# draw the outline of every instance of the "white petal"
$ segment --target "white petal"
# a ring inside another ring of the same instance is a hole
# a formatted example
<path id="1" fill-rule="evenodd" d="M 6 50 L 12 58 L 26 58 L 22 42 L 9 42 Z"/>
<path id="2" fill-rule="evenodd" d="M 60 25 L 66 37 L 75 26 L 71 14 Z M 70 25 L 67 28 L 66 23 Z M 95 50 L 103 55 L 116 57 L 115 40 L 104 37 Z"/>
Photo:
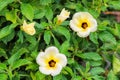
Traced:
<path id="1" fill-rule="evenodd" d="M 40 52 L 37 57 L 36 60 L 37 64 L 41 65 L 39 66 L 43 66 L 47 65 L 45 62 L 46 57 L 45 59 L 45 53 L 44 52 Z"/>
<path id="2" fill-rule="evenodd" d="M 39 68 L 40 72 L 47 75 L 51 74 L 52 76 L 56 76 L 57 75 L 61 72 L 62 68 L 62 66 L 58 64 L 57 63 L 55 68 L 48 68 L 45 66 L 40 66 Z"/>
<path id="3" fill-rule="evenodd" d="M 60 14 L 61 15 L 62 15 L 66 12 L 65 8 L 63 8 Z"/>
<path id="4" fill-rule="evenodd" d="M 47 75 L 51 74 L 52 70 L 47 68 L 44 66 L 40 66 L 39 68 L 40 72 Z"/>
<path id="5" fill-rule="evenodd" d="M 80 37 L 86 37 L 90 34 L 90 30 L 86 30 L 88 31 L 81 31 L 77 32 L 77 35 Z"/>
<path id="6" fill-rule="evenodd" d="M 45 54 L 58 54 L 59 52 L 57 48 L 53 46 L 50 47 L 49 47 L 45 50 Z"/>
<path id="7" fill-rule="evenodd" d="M 76 32 L 78 32 L 80 30 L 77 26 L 75 22 L 76 21 L 71 20 L 70 23 L 70 25 L 71 29 L 75 31 Z"/>
<path id="8" fill-rule="evenodd" d="M 67 59 L 65 55 L 61 53 L 62 54 L 57 54 L 55 57 L 60 61 L 56 62 L 62 66 L 62 67 L 66 66 L 67 62 Z"/>
<path id="9" fill-rule="evenodd" d="M 26 20 L 24 20 L 23 24 L 23 28 L 24 27 L 27 25 Z"/>
<path id="10" fill-rule="evenodd" d="M 74 18 L 79 18 L 77 17 L 82 18 L 87 18 L 85 17 L 89 18 L 93 18 L 92 15 L 87 12 L 78 12 L 74 14 L 73 17 Z"/>
<path id="11" fill-rule="evenodd" d="M 36 22 L 31 22 L 33 23 L 28 24 L 28 26 L 34 27 L 35 23 Z"/>
<path id="12" fill-rule="evenodd" d="M 66 10 L 64 9 L 66 8 L 63 8 L 60 14 L 60 16 L 62 16 L 68 18 L 70 14 L 71 13 Z"/>
<path id="13" fill-rule="evenodd" d="M 90 26 L 91 32 L 93 32 L 97 30 L 97 21 L 94 19 L 92 19 L 90 20 L 92 25 Z"/>
<path id="14" fill-rule="evenodd" d="M 52 69 L 51 75 L 54 76 L 58 75 L 58 73 L 59 75 L 62 69 L 62 66 L 58 64 L 56 64 L 56 68 L 54 69 Z"/>
<path id="15" fill-rule="evenodd" d="M 59 21 L 63 22 L 66 18 L 66 17 L 59 15 L 57 15 L 58 21 Z"/>

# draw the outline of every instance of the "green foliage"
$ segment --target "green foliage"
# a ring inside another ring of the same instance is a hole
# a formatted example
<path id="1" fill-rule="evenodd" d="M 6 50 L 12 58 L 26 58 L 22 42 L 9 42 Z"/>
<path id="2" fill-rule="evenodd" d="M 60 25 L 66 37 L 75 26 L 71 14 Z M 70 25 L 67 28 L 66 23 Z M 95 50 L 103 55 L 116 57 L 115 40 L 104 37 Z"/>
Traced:
<path id="1" fill-rule="evenodd" d="M 103 12 L 108 11 L 119 11 L 120 9 L 120 0 L 65 0 L 0 0 L 0 80 L 119 80 L 120 78 L 120 27 L 120 23 L 115 20 L 116 16 L 112 15 L 107 15 L 103 14 Z M 60 53 L 65 55 L 67 58 L 67 64 L 57 76 L 46 75 L 41 73 L 39 70 L 39 66 L 36 62 L 36 58 L 38 54 L 40 51 L 44 51 L 48 46 L 56 46 L 59 50 Z M 72 17 L 76 12 L 88 12 L 96 19 L 97 23 L 97 31 L 93 32 L 91 32 L 89 36 L 85 38 L 79 37 L 70 27 L 70 21 Z M 34 22 L 35 22 L 35 26 L 34 26 L 36 33 L 32 36 L 24 32 L 21 28 L 25 19 L 28 24 Z M 70 12 L 70 16 L 64 21 L 60 24 L 57 24 L 57 17 L 61 12 L 63 8 L 68 11 Z"/>
<path id="2" fill-rule="evenodd" d="M 51 20 L 53 17 L 53 12 L 51 8 L 49 7 L 51 6 L 46 6 L 45 9 L 46 9 L 45 13 L 46 11 L 45 17 L 49 20 Z"/>
<path id="3" fill-rule="evenodd" d="M 96 68 L 92 68 L 90 72 L 92 75 L 96 75 L 99 74 L 104 73 L 104 69 L 100 67 L 94 67 Z"/>
<path id="4" fill-rule="evenodd" d="M 7 26 L 1 29 L 0 32 L 0 39 L 1 39 L 9 35 L 17 25 L 18 24 L 12 24 L 9 26 Z"/>
<path id="5" fill-rule="evenodd" d="M 44 39 L 47 45 L 48 43 L 49 45 L 51 38 L 51 32 L 49 31 L 45 31 L 44 35 Z"/>
<path id="6" fill-rule="evenodd" d="M 12 21 L 10 22 L 16 23 L 17 17 L 17 10 L 12 10 L 14 11 L 7 12 L 6 15 L 6 19 Z"/>
<path id="7" fill-rule="evenodd" d="M 8 69 L 7 68 L 7 66 L 5 64 L 1 63 L 0 64 L 0 70 Z"/>
<path id="8" fill-rule="evenodd" d="M 45 77 L 45 75 L 39 72 L 36 72 L 35 77 L 36 80 L 43 80 Z"/>
<path id="9" fill-rule="evenodd" d="M 93 52 L 90 52 L 86 53 L 79 55 L 84 59 L 94 60 L 97 61 L 102 59 L 100 55 L 97 53 Z"/>
<path id="10" fill-rule="evenodd" d="M 52 3 L 52 0 L 48 0 L 46 1 L 40 0 L 40 4 L 45 5 L 49 5 L 47 4 Z"/>
<path id="11" fill-rule="evenodd" d="M 116 10 L 120 10 L 120 5 L 119 7 L 120 3 L 120 2 L 116 1 L 112 1 L 108 4 L 112 5 L 109 7 L 116 9 Z"/>
<path id="12" fill-rule="evenodd" d="M 0 74 L 0 79 L 3 80 L 7 80 L 7 75 L 5 74 Z"/>
<path id="13" fill-rule="evenodd" d="M 59 33 L 63 35 L 64 35 L 67 40 L 70 40 L 70 34 L 69 30 L 64 27 L 60 26 L 54 29 L 54 30 Z"/>
<path id="14" fill-rule="evenodd" d="M 16 61 L 13 63 L 13 65 L 12 69 L 15 69 L 20 67 L 21 66 L 26 65 L 32 63 L 28 60 L 24 59 L 20 59 Z"/>
<path id="15" fill-rule="evenodd" d="M 97 33 L 93 32 L 95 33 L 91 33 L 90 38 L 90 39 L 93 43 L 98 44 L 98 37 Z"/>
<path id="16" fill-rule="evenodd" d="M 0 9 L 0 11 L 10 3 L 11 3 L 15 0 L 9 0 L 3 1 L 5 0 L 0 0 L 0 6 L 1 4 Z"/>
<path id="17" fill-rule="evenodd" d="M 118 80 L 118 79 L 115 75 L 112 70 L 111 70 L 108 75 L 107 78 L 107 80 Z"/>
<path id="18" fill-rule="evenodd" d="M 113 71 L 116 75 L 119 71 L 120 73 L 120 69 L 118 68 L 120 65 L 120 60 L 119 59 L 114 56 L 116 55 L 113 55 Z"/>
<path id="19" fill-rule="evenodd" d="M 100 40 L 104 42 L 107 42 L 112 44 L 116 44 L 116 40 L 114 36 L 110 33 L 106 31 L 105 31 L 99 34 L 99 36 Z"/>
<path id="20" fill-rule="evenodd" d="M 22 3 L 21 6 L 21 11 L 24 16 L 29 20 L 32 21 L 34 17 L 34 12 L 33 8 L 30 4 L 26 4 Z"/>
<path id="21" fill-rule="evenodd" d="M 20 48 L 22 49 L 18 49 L 20 50 L 18 51 L 8 59 L 8 63 L 11 65 L 13 65 L 13 63 L 17 60 L 26 52 L 28 52 L 28 50 L 24 48 Z"/>

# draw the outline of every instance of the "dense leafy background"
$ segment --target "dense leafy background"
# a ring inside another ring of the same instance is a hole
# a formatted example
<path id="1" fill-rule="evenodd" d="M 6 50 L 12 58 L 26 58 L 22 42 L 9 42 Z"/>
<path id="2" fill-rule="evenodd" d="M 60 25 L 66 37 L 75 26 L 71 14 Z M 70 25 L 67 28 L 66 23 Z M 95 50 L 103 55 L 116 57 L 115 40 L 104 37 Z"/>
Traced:
<path id="1" fill-rule="evenodd" d="M 120 60 L 119 62 L 120 56 L 120 24 L 115 21 L 115 17 L 111 15 L 104 15 L 103 12 L 108 11 L 119 11 L 120 9 L 120 0 L 66 0 L 0 0 L 0 80 L 55 80 L 119 80 L 120 78 L 119 72 L 120 70 Z M 61 53 L 63 53 L 67 56 L 68 62 L 67 66 L 64 68 L 60 74 L 54 77 L 47 75 L 47 76 L 39 72 L 38 67 L 39 67 L 36 63 L 36 56 L 38 55 L 39 51 L 43 50 L 47 47 L 52 45 L 58 47 Z M 71 19 L 74 13 L 78 12 L 80 11 L 85 11 L 91 13 L 97 21 L 98 25 L 98 27 L 97 31 L 90 34 L 89 37 L 85 38 L 81 38 L 76 35 L 76 33 L 69 28 L 69 22 Z M 35 36 L 31 36 L 20 30 L 20 26 L 23 24 L 23 20 L 27 20 L 27 22 L 36 22 L 35 26 L 36 32 Z M 56 20 L 56 16 L 60 13 L 63 8 L 64 8 L 71 12 L 70 17 L 70 18 L 65 21 L 60 25 L 55 24 Z"/>

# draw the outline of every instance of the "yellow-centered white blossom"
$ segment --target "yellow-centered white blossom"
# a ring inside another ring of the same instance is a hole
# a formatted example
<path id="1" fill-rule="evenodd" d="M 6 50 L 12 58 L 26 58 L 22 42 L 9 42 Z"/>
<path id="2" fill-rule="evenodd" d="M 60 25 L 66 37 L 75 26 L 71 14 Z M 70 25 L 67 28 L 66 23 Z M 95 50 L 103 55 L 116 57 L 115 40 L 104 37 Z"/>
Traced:
<path id="1" fill-rule="evenodd" d="M 22 25 L 21 28 L 21 29 L 26 33 L 30 35 L 34 35 L 36 32 L 34 27 L 35 23 L 35 22 L 29 24 L 28 25 L 24 19 L 23 27 Z"/>
<path id="2" fill-rule="evenodd" d="M 73 16 L 72 20 L 70 20 L 70 26 L 73 31 L 77 32 L 77 35 L 80 37 L 86 37 L 91 33 L 89 32 L 93 32 L 97 30 L 97 22 L 93 17 L 92 15 L 87 12 L 77 12 L 79 13 L 75 13 Z"/>
<path id="3" fill-rule="evenodd" d="M 67 62 L 67 59 L 65 55 L 60 53 L 59 52 L 57 48 L 53 46 L 49 47 L 44 51 L 46 52 L 40 52 L 37 57 L 36 60 L 37 64 L 39 64 L 39 69 L 41 73 L 48 75 L 56 76 L 57 75 L 61 72 L 62 68 L 66 66 Z"/>
<path id="4" fill-rule="evenodd" d="M 63 8 L 60 14 L 61 15 L 57 15 L 57 24 L 60 24 L 68 18 L 69 18 L 70 12 L 69 13 L 66 9 L 65 11 L 65 8 Z"/>

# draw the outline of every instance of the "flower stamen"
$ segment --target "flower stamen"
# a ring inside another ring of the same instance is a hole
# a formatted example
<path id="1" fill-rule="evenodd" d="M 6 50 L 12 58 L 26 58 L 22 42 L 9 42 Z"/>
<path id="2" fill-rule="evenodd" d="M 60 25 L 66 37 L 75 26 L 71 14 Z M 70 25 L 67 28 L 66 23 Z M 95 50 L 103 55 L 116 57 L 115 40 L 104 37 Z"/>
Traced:
<path id="1" fill-rule="evenodd" d="M 55 67 L 56 62 L 54 60 L 50 60 L 48 63 L 50 67 Z"/>
<path id="2" fill-rule="evenodd" d="M 86 29 L 88 26 L 89 25 L 85 22 L 83 22 L 81 27 L 84 29 Z"/>

